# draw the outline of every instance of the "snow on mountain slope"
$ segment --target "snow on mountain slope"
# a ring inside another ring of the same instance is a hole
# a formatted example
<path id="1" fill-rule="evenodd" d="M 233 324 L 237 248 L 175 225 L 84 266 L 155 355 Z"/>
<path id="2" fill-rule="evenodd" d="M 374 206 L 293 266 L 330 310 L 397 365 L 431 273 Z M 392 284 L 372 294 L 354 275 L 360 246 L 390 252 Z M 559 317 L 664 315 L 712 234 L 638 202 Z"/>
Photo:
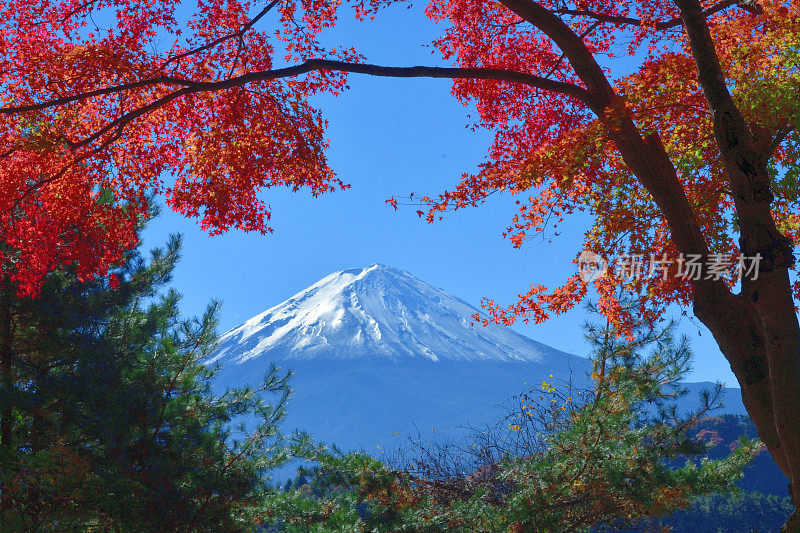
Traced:
<path id="1" fill-rule="evenodd" d="M 532 340 L 502 326 L 473 324 L 472 315 L 479 312 L 475 307 L 398 269 L 376 264 L 366 268 L 346 270 L 331 274 L 282 303 L 252 318 L 243 324 L 225 333 L 220 339 L 219 350 L 212 361 L 239 364 L 254 358 L 267 358 L 271 360 L 377 358 L 391 360 L 408 357 L 430 360 L 532 362 L 555 364 L 574 357 Z"/>

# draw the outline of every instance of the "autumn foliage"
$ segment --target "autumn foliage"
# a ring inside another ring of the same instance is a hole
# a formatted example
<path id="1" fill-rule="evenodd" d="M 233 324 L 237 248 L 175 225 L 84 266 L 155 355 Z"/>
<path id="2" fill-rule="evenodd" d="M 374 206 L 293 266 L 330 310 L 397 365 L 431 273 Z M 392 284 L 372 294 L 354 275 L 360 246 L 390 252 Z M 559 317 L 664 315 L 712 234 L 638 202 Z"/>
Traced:
<path id="1" fill-rule="evenodd" d="M 624 255 L 675 259 L 680 257 L 668 222 L 648 190 L 643 187 L 616 149 L 611 134 L 623 112 L 631 117 L 643 135 L 656 135 L 676 169 L 678 179 L 696 216 L 710 251 L 726 262 L 724 279 L 733 287 L 735 261 L 741 251 L 732 195 L 726 183 L 724 163 L 714 138 L 713 118 L 697 78 L 697 69 L 673 2 L 616 3 L 581 2 L 581 9 L 569 10 L 581 23 L 571 26 L 577 33 L 591 35 L 583 40 L 594 54 L 623 55 L 632 52 L 640 63 L 634 74 L 617 78 L 613 87 L 619 99 L 599 117 L 586 112 L 588 106 L 562 95 L 547 95 L 482 81 L 457 81 L 454 88 L 461 99 L 477 101 L 482 125 L 498 130 L 488 161 L 477 175 L 467 177 L 457 188 L 430 201 L 429 220 L 448 208 L 475 205 L 492 192 L 503 189 L 520 195 L 519 212 L 505 234 L 517 248 L 532 235 L 555 228 L 563 218 L 577 211 L 590 214 L 595 222 L 585 235 L 585 248 L 612 259 Z M 798 5 L 776 2 L 759 2 L 759 16 L 729 7 L 732 2 L 720 2 L 708 8 L 721 11 L 707 20 L 736 102 L 740 104 L 747 121 L 775 151 L 770 166 L 775 197 L 773 208 L 780 231 L 796 241 L 798 228 L 796 167 L 797 163 L 798 77 Z M 469 63 L 486 62 L 489 57 L 506 57 L 508 68 L 556 72 L 565 82 L 577 82 L 563 63 L 564 58 L 552 45 L 547 49 L 507 19 L 504 32 L 488 21 L 501 18 L 499 14 L 483 16 L 486 23 L 464 43 L 461 24 L 439 43 L 447 50 L 459 51 L 459 60 Z M 607 277 L 597 283 L 602 307 L 611 316 L 624 315 L 615 296 L 620 284 L 649 296 L 638 317 L 655 318 L 671 303 L 691 305 L 692 293 L 690 278 L 677 275 L 678 262 L 674 261 L 666 277 L 660 271 L 629 280 L 620 275 Z M 537 284 L 521 296 L 520 302 L 506 310 L 490 303 L 496 317 L 509 323 L 521 316 L 538 322 L 572 307 L 586 294 L 585 285 L 576 274 L 561 287 L 549 290 Z M 497 42 L 492 53 L 480 55 L 479 42 Z M 530 50 L 528 61 L 521 61 L 518 52 L 526 41 Z M 638 22 L 622 15 L 636 11 Z M 795 297 L 800 286 L 794 283 Z"/>
<path id="2" fill-rule="evenodd" d="M 326 146 L 321 115 L 307 104 L 304 98 L 321 89 L 334 90 L 342 85 L 343 78 L 317 74 L 301 81 L 240 83 L 231 90 L 211 90 L 219 80 L 273 68 L 273 31 L 249 31 L 223 39 L 217 38 L 240 31 L 250 17 L 250 3 L 226 2 L 201 3 L 197 13 L 185 20 L 177 2 L 6 2 L 0 9 L 0 70 L 2 74 L 0 101 L 3 107 L 0 211 L 2 215 L 3 267 L 24 293 L 35 293 L 43 274 L 61 264 L 77 264 L 83 276 L 105 272 L 123 250 L 136 245 L 135 228 L 154 194 L 164 195 L 170 207 L 188 216 L 201 218 L 203 227 L 213 234 L 235 227 L 243 230 L 269 232 L 269 210 L 257 194 L 262 187 L 278 185 L 310 189 L 314 195 L 343 186 L 326 166 L 323 150 Z M 286 40 L 296 34 L 288 5 L 281 8 Z M 153 41 L 170 43 L 156 54 L 151 51 Z M 216 40 L 217 44 L 194 53 L 189 51 Z M 106 190 L 114 194 L 108 201 L 99 201 Z M 45 101 L 55 101 L 55 106 L 36 106 Z"/>
<path id="3" fill-rule="evenodd" d="M 800 292 L 793 251 L 798 237 L 798 151 L 800 116 L 800 4 L 795 0 L 541 0 L 431 0 L 424 13 L 441 24 L 442 34 L 434 43 L 443 66 L 374 66 L 358 53 L 358 41 L 328 45 L 324 35 L 346 8 L 358 19 L 366 20 L 395 0 L 275 0 L 267 5 L 238 0 L 203 0 L 188 5 L 172 0 L 12 0 L 0 6 L 0 256 L 4 276 L 24 294 L 35 294 L 45 273 L 63 264 L 73 265 L 82 279 L 103 273 L 136 241 L 135 228 L 155 194 L 180 213 L 197 219 L 212 234 L 232 228 L 269 233 L 270 210 L 258 192 L 275 185 L 318 194 L 346 187 L 326 164 L 325 119 L 308 101 L 317 93 L 337 94 L 347 87 L 347 72 L 377 76 L 451 78 L 454 97 L 477 108 L 476 127 L 490 129 L 496 135 L 481 169 L 445 193 L 421 198 L 431 222 L 447 210 L 477 205 L 496 190 L 518 195 L 519 212 L 505 232 L 515 247 L 580 210 L 593 220 L 583 247 L 610 258 L 624 254 L 671 259 L 665 275 L 624 276 L 617 270 L 594 282 L 601 310 L 623 334 L 640 322 L 653 323 L 671 303 L 688 306 L 711 331 L 741 384 L 744 403 L 772 456 L 792 483 L 794 505 L 800 506 L 800 327 L 795 310 Z M 542 320 L 572 308 L 586 296 L 590 285 L 575 274 L 553 289 L 534 284 L 509 308 L 487 302 L 497 321 Z M 735 257 L 763 257 L 755 276 L 736 282 Z M 705 265 L 695 278 L 679 275 L 680 258 L 695 256 Z M 631 313 L 617 299 L 620 287 L 643 297 Z"/>
<path id="4" fill-rule="evenodd" d="M 0 29 L 3 116 L 2 203 L 4 254 L 23 290 L 33 293 L 42 274 L 60 263 L 78 263 L 84 276 L 103 271 L 136 241 L 134 227 L 153 194 L 164 195 L 171 208 L 198 219 L 211 234 L 232 228 L 268 232 L 270 211 L 257 192 L 266 187 L 308 188 L 314 195 L 344 187 L 325 162 L 324 118 L 306 100 L 319 91 L 340 92 L 346 85 L 344 74 L 330 70 L 290 71 L 310 59 L 341 60 L 340 70 L 350 70 L 363 59 L 350 47 L 324 48 L 318 34 L 336 21 L 341 5 L 323 2 L 274 2 L 264 7 L 237 1 L 200 2 L 194 14 L 176 2 L 52 2 L 21 0 L 4 4 Z M 739 254 L 731 194 L 721 184 L 724 167 L 713 139 L 712 123 L 676 7 L 670 2 L 582 2 L 572 8 L 559 2 L 542 2 L 541 7 L 564 18 L 592 55 L 633 56 L 639 69 L 614 81 L 615 107 L 601 111 L 558 45 L 501 3 L 460 1 L 431 1 L 425 12 L 432 20 L 451 22 L 436 43 L 445 61 L 461 67 L 529 74 L 531 80 L 474 79 L 489 76 L 485 71 L 462 79 L 453 71 L 455 97 L 477 106 L 480 126 L 497 132 L 485 165 L 456 188 L 428 201 L 430 221 L 442 210 L 477 204 L 496 189 L 520 195 L 520 210 L 507 232 L 514 246 L 577 210 L 593 214 L 596 223 L 586 236 L 586 248 L 611 257 L 622 253 L 678 257 L 665 219 L 615 149 L 611 135 L 617 113 L 628 112 L 643 132 L 658 132 L 714 253 Z M 798 20 L 796 5 L 765 0 L 756 7 L 726 1 L 708 5 L 709 23 L 730 86 L 749 123 L 765 131 L 765 142 L 775 143 L 775 210 L 782 231 L 794 238 L 798 228 L 794 174 L 776 171 L 794 165 Z M 502 320 L 521 315 L 539 320 L 573 307 L 585 294 L 585 285 L 574 275 L 563 287 L 548 291 L 536 285 L 512 309 L 494 309 Z M 632 282 L 650 294 L 650 317 L 671 302 L 688 303 L 691 283 L 678 276 L 653 276 Z M 598 285 L 609 314 L 620 311 L 612 295 L 622 280 L 610 276 Z M 366 19 L 388 2 L 352 2 L 355 16 Z M 105 190 L 114 191 L 111 203 L 96 200 Z"/>

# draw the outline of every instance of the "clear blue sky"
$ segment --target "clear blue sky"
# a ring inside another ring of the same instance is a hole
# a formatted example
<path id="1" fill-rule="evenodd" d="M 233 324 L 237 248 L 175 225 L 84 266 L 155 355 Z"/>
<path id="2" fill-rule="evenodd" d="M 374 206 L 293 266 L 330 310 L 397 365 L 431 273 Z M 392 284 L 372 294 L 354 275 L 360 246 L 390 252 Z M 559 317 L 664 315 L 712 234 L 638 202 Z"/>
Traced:
<path id="1" fill-rule="evenodd" d="M 166 210 L 144 231 L 145 249 L 161 245 L 171 231 L 185 234 L 183 259 L 175 274 L 174 287 L 184 294 L 183 310 L 187 314 L 200 314 L 211 297 L 222 299 L 221 330 L 226 330 L 278 303 L 333 271 L 379 263 L 403 269 L 477 306 L 484 296 L 508 305 L 533 282 L 553 287 L 573 274 L 585 220 L 572 219 L 558 229 L 561 234 L 550 243 L 533 241 L 516 251 L 501 235 L 516 210 L 511 196 L 494 196 L 480 208 L 449 213 L 442 222 L 427 224 L 417 216 L 413 207 L 402 207 L 396 212 L 384 202 L 392 195 L 435 194 L 456 185 L 462 172 L 473 171 L 485 156 L 491 134 L 466 130 L 469 111 L 451 96 L 449 80 L 380 79 L 350 75 L 351 90 L 339 97 L 321 97 L 315 101 L 329 121 L 330 165 L 353 188 L 312 199 L 307 192 L 265 191 L 262 197 L 272 206 L 274 234 L 265 236 L 235 232 L 210 239 L 194 223 Z M 393 6 L 365 25 L 346 21 L 330 41 L 355 42 L 370 62 L 394 65 L 443 64 L 420 44 L 430 42 L 439 30 L 418 11 Z M 582 308 L 539 325 L 516 325 L 515 330 L 566 352 L 585 354 L 586 347 L 580 325 L 586 318 Z M 684 316 L 681 329 L 692 338 L 695 354 L 694 380 L 722 380 L 729 386 L 736 386 L 735 379 L 705 326 Z"/>

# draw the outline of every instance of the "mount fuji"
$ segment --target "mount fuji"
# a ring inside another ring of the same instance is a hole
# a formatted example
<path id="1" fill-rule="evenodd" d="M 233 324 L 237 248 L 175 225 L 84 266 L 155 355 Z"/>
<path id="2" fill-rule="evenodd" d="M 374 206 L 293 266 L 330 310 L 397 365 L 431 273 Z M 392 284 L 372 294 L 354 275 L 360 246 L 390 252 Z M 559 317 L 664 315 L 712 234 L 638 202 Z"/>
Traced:
<path id="1" fill-rule="evenodd" d="M 589 361 L 538 342 L 499 325 L 481 326 L 472 317 L 481 311 L 467 303 L 400 270 L 377 264 L 364 268 L 336 272 L 221 335 L 215 354 L 206 363 L 219 365 L 215 388 L 259 383 L 272 362 L 295 373 L 290 384 L 294 391 L 283 430 L 304 429 L 320 440 L 334 443 L 344 449 L 387 449 L 398 443 L 396 438 L 415 432 L 430 434 L 432 429 L 444 434 L 465 423 L 478 426 L 500 419 L 503 402 L 543 381 L 588 383 Z M 727 394 L 727 412 L 744 412 L 737 394 Z M 703 384 L 694 384 L 689 389 L 701 389 Z"/>
<path id="2" fill-rule="evenodd" d="M 398 269 L 375 264 L 364 269 L 354 269 L 333 273 L 280 304 L 267 310 L 221 336 L 217 354 L 210 362 L 223 361 L 241 364 L 255 358 L 265 360 L 300 360 L 325 359 L 342 360 L 367 359 L 399 362 L 409 360 L 477 362 L 523 362 L 562 366 L 577 358 L 523 336 L 507 328 L 493 324 L 485 327 L 475 323 L 473 316 L 481 313 L 475 307 Z"/>

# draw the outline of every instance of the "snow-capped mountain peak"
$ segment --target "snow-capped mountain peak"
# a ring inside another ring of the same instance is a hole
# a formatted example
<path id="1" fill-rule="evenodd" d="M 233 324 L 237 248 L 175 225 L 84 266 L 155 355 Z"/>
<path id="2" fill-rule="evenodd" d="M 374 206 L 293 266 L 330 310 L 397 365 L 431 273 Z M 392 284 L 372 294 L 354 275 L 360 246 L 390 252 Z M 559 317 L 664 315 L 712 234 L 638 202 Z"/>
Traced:
<path id="1" fill-rule="evenodd" d="M 224 334 L 213 360 L 221 364 L 213 383 L 218 390 L 245 385 L 259 386 L 271 363 L 294 372 L 291 383 L 294 393 L 284 428 L 302 428 L 324 442 L 332 442 L 346 450 L 390 448 L 399 443 L 397 435 L 412 434 L 421 428 L 457 438 L 460 433 L 446 433 L 461 424 L 479 424 L 504 417 L 504 401 L 545 379 L 559 383 L 570 381 L 578 387 L 586 386 L 591 365 L 587 359 L 561 352 L 498 325 L 483 327 L 470 317 L 479 310 L 404 271 L 379 264 L 362 269 L 350 269 L 332 274 Z M 736 412 L 744 412 L 737 394 L 728 396 Z"/>
<path id="2" fill-rule="evenodd" d="M 378 264 L 361 269 L 350 269 L 330 274 L 282 303 L 267 310 L 221 336 L 217 355 L 209 362 L 242 363 L 254 358 L 272 360 L 301 359 L 352 359 L 366 357 L 371 359 L 394 360 L 408 357 L 423 360 L 501 361 L 536 362 L 571 357 L 567 354 L 518 334 L 507 328 L 495 325 L 485 327 L 474 323 L 472 316 L 479 310 L 455 297 L 414 277 L 406 271 Z"/>

